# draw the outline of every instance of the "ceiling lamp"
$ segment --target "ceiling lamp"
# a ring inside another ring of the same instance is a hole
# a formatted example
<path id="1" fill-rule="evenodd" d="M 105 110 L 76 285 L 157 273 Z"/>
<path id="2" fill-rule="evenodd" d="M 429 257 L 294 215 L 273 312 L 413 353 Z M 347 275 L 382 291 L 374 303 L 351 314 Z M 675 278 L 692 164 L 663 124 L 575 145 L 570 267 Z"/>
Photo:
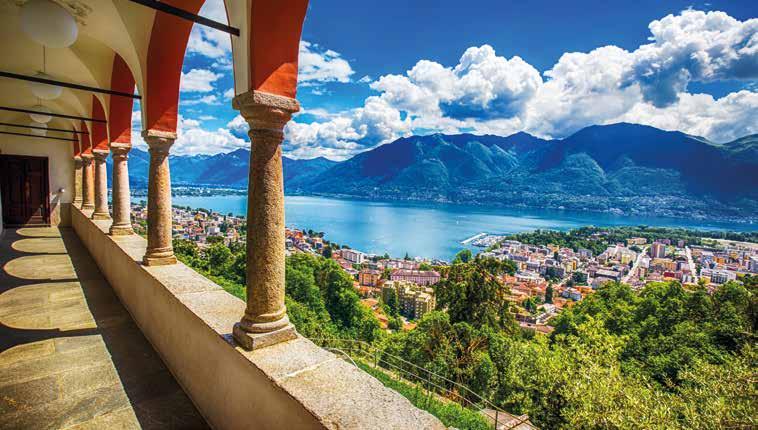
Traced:
<path id="1" fill-rule="evenodd" d="M 30 130 L 33 135 L 40 136 L 45 136 L 47 132 L 47 130 L 39 129 L 42 128 L 47 128 L 47 124 L 34 121 L 31 121 L 29 125 L 31 126 Z"/>
<path id="2" fill-rule="evenodd" d="M 70 46 L 76 41 L 78 34 L 78 27 L 75 19 L 69 11 L 51 0 L 28 0 L 21 8 L 21 26 L 23 31 L 33 40 L 45 46 L 52 48 L 65 48 Z"/>
<path id="3" fill-rule="evenodd" d="M 46 115 L 53 112 L 50 109 L 42 105 L 34 105 L 31 109 L 40 112 L 38 113 L 31 113 L 29 114 L 32 120 L 39 123 L 49 123 L 52 119 L 52 115 Z"/>
<path id="4" fill-rule="evenodd" d="M 29 84 L 33 93 L 37 98 L 45 100 L 53 100 L 57 98 L 61 95 L 63 89 L 61 86 L 42 83 L 36 82 L 30 82 Z M 39 72 L 34 75 L 38 78 L 52 80 L 52 77 L 43 72 Z"/>

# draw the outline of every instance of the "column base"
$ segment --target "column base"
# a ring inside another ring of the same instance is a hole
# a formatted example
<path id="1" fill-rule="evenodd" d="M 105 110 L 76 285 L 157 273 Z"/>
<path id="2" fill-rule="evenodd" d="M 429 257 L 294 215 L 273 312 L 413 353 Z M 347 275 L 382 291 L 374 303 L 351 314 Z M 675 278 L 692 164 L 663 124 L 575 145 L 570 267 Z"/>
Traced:
<path id="1" fill-rule="evenodd" d="M 96 212 L 92 214 L 91 219 L 96 220 L 110 220 L 111 218 L 110 214 L 106 213 L 100 213 Z"/>
<path id="2" fill-rule="evenodd" d="M 116 236 L 120 236 L 131 235 L 135 233 L 130 225 L 126 225 L 122 226 L 112 225 L 109 231 L 109 235 Z"/>
<path id="3" fill-rule="evenodd" d="M 151 257 L 146 254 L 143 258 L 143 264 L 146 266 L 152 266 L 171 265 L 176 264 L 177 260 L 175 256 L 171 255 L 172 256 L 156 257 Z"/>
<path id="4" fill-rule="evenodd" d="M 290 323 L 281 328 L 270 332 L 262 333 L 253 333 L 245 331 L 240 323 L 236 323 L 233 328 L 233 338 L 243 349 L 250 350 L 260 349 L 297 338 L 297 334 L 294 326 Z"/>

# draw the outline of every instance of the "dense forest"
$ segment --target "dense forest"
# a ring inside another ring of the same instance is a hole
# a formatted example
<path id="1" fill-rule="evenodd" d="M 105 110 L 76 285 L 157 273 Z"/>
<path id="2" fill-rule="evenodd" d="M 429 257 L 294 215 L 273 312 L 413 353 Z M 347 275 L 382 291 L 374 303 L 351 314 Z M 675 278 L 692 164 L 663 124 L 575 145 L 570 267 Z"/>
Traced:
<path id="1" fill-rule="evenodd" d="M 703 289 L 688 290 L 676 282 L 651 284 L 637 293 L 624 284 L 608 284 L 558 317 L 553 334 L 547 337 L 518 327 L 509 311 L 508 292 L 497 275 L 512 272 L 513 266 L 488 259 L 460 257 L 444 272 L 445 278 L 437 286 L 438 310 L 426 315 L 414 330 L 389 334 L 381 330 L 374 315 L 361 305 L 350 278 L 333 260 L 299 253 L 286 259 L 287 307 L 291 319 L 302 335 L 316 339 L 335 337 L 365 340 L 385 351 L 466 386 L 510 412 L 529 415 L 538 427 L 556 429 L 594 429 L 679 428 L 683 429 L 756 428 L 755 370 L 758 359 L 754 338 L 758 320 L 757 277 L 745 277 L 741 283 L 729 282 L 710 295 Z M 193 242 L 177 240 L 174 245 L 180 259 L 239 297 L 244 297 L 244 250 L 215 243 L 202 253 Z"/>

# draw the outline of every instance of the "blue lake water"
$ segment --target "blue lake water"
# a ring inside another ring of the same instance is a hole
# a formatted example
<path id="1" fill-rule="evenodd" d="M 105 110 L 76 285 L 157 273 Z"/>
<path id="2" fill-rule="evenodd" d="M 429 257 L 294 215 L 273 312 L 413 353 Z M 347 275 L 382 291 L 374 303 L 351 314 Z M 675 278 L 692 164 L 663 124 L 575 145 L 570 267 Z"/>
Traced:
<path id="1" fill-rule="evenodd" d="M 696 220 L 651 217 L 619 216 L 599 213 L 539 210 L 516 210 L 445 204 L 411 204 L 392 202 L 375 202 L 299 196 L 287 196 L 285 200 L 286 226 L 325 232 L 327 239 L 365 252 L 382 254 L 386 252 L 395 257 L 403 257 L 406 252 L 412 256 L 419 256 L 449 260 L 459 251 L 467 247 L 459 242 L 482 232 L 493 234 L 506 234 L 541 229 L 565 230 L 588 225 L 603 226 L 636 225 L 662 226 L 712 230 L 757 231 L 758 226 L 747 224 L 735 224 Z M 211 196 L 207 197 L 175 196 L 172 204 L 213 210 L 221 213 L 246 214 L 247 196 Z"/>

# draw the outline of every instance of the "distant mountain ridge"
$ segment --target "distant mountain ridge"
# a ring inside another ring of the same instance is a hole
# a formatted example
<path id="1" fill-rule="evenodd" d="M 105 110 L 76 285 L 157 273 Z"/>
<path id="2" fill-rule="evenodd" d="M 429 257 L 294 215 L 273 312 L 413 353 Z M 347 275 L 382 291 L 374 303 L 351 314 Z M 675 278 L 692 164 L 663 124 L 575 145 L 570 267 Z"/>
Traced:
<path id="1" fill-rule="evenodd" d="M 758 135 L 747 136 L 725 144 L 716 144 L 702 138 L 640 125 L 621 123 L 587 127 L 564 139 L 544 140 L 522 132 L 507 137 L 465 134 L 451 135 L 436 134 L 402 138 L 340 162 L 319 158 L 308 160 L 282 159 L 287 194 L 318 195 L 380 200 L 448 202 L 494 206 L 588 210 L 605 212 L 702 218 L 758 219 Z M 171 157 L 172 183 L 245 188 L 247 183 L 249 150 L 240 149 L 226 154 Z M 130 158 L 130 174 L 136 187 L 147 177 L 147 153 L 134 149 Z"/>
<path id="2" fill-rule="evenodd" d="M 247 189 L 248 181 L 250 150 L 241 148 L 231 152 L 213 155 L 177 156 L 170 156 L 170 166 L 172 185 L 203 186 Z M 306 160 L 294 159 L 283 157 L 284 183 L 294 180 L 305 180 L 321 173 L 336 164 L 337 162 L 321 157 Z M 149 166 L 149 154 L 145 151 L 134 148 L 130 151 L 129 164 L 130 182 L 133 188 L 146 188 Z M 107 162 L 110 170 L 111 159 Z"/>

